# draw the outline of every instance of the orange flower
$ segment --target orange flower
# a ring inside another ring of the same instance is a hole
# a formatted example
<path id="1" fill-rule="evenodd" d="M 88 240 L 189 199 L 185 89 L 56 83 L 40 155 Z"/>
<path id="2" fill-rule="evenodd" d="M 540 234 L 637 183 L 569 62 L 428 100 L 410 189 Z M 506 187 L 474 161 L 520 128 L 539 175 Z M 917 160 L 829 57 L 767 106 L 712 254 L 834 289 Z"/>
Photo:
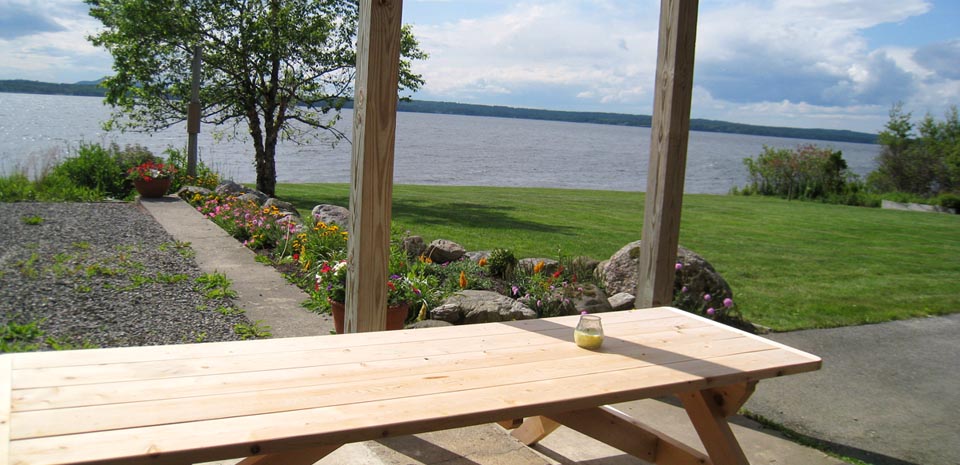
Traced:
<path id="1" fill-rule="evenodd" d="M 545 265 L 544 261 L 542 260 L 535 264 L 533 268 L 534 273 L 539 273 L 544 269 Z"/>
<path id="2" fill-rule="evenodd" d="M 486 266 L 487 262 L 487 261 L 486 257 L 481 257 L 479 261 L 478 260 L 478 265 L 482 267 L 482 266 Z"/>
<path id="3" fill-rule="evenodd" d="M 460 272 L 459 280 L 459 284 L 461 289 L 462 289 L 466 288 L 467 284 L 468 284 L 466 276 L 464 271 Z"/>

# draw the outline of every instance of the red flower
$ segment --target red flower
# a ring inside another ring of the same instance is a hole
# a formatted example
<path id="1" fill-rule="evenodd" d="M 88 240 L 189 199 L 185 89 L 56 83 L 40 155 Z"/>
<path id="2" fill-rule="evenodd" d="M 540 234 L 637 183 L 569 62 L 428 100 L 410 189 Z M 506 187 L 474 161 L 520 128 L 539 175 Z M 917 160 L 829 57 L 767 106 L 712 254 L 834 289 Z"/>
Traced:
<path id="1" fill-rule="evenodd" d="M 333 269 L 326 263 L 324 263 L 320 270 L 321 273 L 327 273 Z"/>
<path id="2" fill-rule="evenodd" d="M 299 255 L 298 253 L 294 253 L 292 256 L 293 260 L 295 261 L 299 261 Z"/>
<path id="3" fill-rule="evenodd" d="M 390 290 L 395 291 L 396 291 L 396 288 L 393 282 L 391 281 L 387 281 L 387 285 Z"/>

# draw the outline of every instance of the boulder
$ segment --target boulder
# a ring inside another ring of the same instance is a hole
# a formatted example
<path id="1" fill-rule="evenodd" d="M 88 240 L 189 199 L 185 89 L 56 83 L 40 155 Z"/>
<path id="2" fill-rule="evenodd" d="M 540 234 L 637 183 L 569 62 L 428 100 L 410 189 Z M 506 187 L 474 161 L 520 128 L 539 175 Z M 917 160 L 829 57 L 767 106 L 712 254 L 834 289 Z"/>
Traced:
<path id="1" fill-rule="evenodd" d="M 314 207 L 311 213 L 314 221 L 321 222 L 328 224 L 338 224 L 342 230 L 349 231 L 350 215 L 350 211 L 346 208 L 337 205 L 327 204 L 319 204 Z"/>
<path id="2" fill-rule="evenodd" d="M 683 267 L 677 272 L 674 284 L 674 295 L 680 298 L 678 305 L 683 308 L 696 308 L 685 304 L 701 304 L 697 299 L 701 299 L 705 292 L 721 299 L 732 296 L 732 292 L 728 284 L 703 257 L 683 247 L 678 247 L 678 261 Z M 640 241 L 635 241 L 625 246 L 598 267 L 598 275 L 602 280 L 607 291 L 614 294 L 623 292 L 632 293 L 637 287 L 639 276 Z M 680 291 L 686 286 L 686 293 Z"/>
<path id="3" fill-rule="evenodd" d="M 294 205 L 291 203 L 274 198 L 270 198 L 265 202 L 263 203 L 262 207 L 267 208 L 276 207 L 278 210 L 286 215 L 291 215 L 299 217 L 300 214 Z"/>
<path id="4" fill-rule="evenodd" d="M 463 319 L 463 313 L 461 308 L 457 304 L 444 304 L 429 311 L 430 319 L 435 320 L 444 321 L 453 324 L 461 322 Z"/>
<path id="5" fill-rule="evenodd" d="M 525 258 L 519 260 L 518 265 L 519 269 L 529 274 L 533 274 L 534 267 L 540 262 L 544 262 L 544 267 L 541 273 L 546 274 L 553 274 L 559 269 L 560 263 L 556 260 L 545 258 Z"/>
<path id="6" fill-rule="evenodd" d="M 578 256 L 571 261 L 570 264 L 571 270 L 575 273 L 583 277 L 595 274 L 597 268 L 600 263 L 598 260 L 585 256 Z"/>
<path id="7" fill-rule="evenodd" d="M 426 249 L 425 242 L 421 236 L 408 236 L 403 238 L 402 243 L 402 247 L 406 253 L 408 258 L 412 260 L 422 255 Z"/>
<path id="8" fill-rule="evenodd" d="M 583 284 L 571 284 L 566 286 L 563 292 L 564 296 L 572 304 L 573 312 L 567 314 L 579 314 L 583 312 L 594 313 L 601 313 L 613 310 L 612 306 L 608 300 L 604 291 L 594 284 L 585 283 Z"/>
<path id="9" fill-rule="evenodd" d="M 457 293 L 447 299 L 441 307 L 431 310 L 431 319 L 439 319 L 450 322 L 467 324 L 491 322 L 520 320 L 537 318 L 537 313 L 521 303 L 492 291 L 466 290 Z M 460 318 L 456 321 L 451 321 L 455 315 Z"/>
<path id="10" fill-rule="evenodd" d="M 268 200 L 269 197 L 265 194 L 254 189 L 246 187 L 232 181 L 225 181 L 216 187 L 214 191 L 216 194 L 222 197 L 240 197 L 244 200 L 252 200 L 258 204 L 256 205 L 261 205 Z M 243 198 L 245 194 L 250 194 L 250 196 Z"/>
<path id="11" fill-rule="evenodd" d="M 176 193 L 176 195 L 183 199 L 188 200 L 192 199 L 195 195 L 208 196 L 214 192 L 209 189 L 203 187 L 195 186 L 184 186 L 179 189 Z"/>
<path id="12" fill-rule="evenodd" d="M 424 255 L 429 258 L 435 263 L 446 263 L 458 260 L 464 256 L 466 252 L 462 246 L 454 242 L 443 239 L 438 239 L 430 243 Z"/>
<path id="13" fill-rule="evenodd" d="M 625 292 L 621 292 L 609 297 L 608 301 L 614 311 L 633 309 L 635 306 L 635 295 Z"/>
<path id="14" fill-rule="evenodd" d="M 478 262 L 482 259 L 486 259 L 489 260 L 491 253 L 490 251 L 469 251 L 471 252 L 466 252 L 464 256 L 468 259 L 474 262 Z"/>
<path id="15" fill-rule="evenodd" d="M 251 202 L 257 205 L 258 207 L 262 205 L 268 198 L 267 196 L 261 193 L 257 192 L 248 192 L 240 195 L 237 199 L 242 202 Z"/>
<path id="16" fill-rule="evenodd" d="M 710 294 L 714 303 L 721 304 L 724 298 L 733 298 L 733 293 L 729 285 L 721 275 L 703 257 L 681 246 L 678 250 L 678 262 L 683 266 L 677 272 L 674 284 L 675 306 L 684 309 L 696 309 L 703 305 L 703 294 Z"/>
<path id="17" fill-rule="evenodd" d="M 416 329 L 438 327 L 451 326 L 453 324 L 445 321 L 428 319 L 409 324 L 405 326 L 405 329 Z"/>

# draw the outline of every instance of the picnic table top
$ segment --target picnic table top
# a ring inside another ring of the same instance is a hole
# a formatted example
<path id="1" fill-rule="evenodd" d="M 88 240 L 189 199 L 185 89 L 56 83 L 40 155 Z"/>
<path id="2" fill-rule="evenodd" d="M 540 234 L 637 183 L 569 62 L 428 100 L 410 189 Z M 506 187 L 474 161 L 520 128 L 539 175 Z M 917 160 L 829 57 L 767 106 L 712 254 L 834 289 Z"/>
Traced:
<path id="1" fill-rule="evenodd" d="M 92 461 L 134 463 L 196 462 L 284 451 L 307 445 L 338 444 L 558 412 L 753 381 L 820 368 L 820 358 L 676 309 L 666 307 L 601 314 L 606 338 L 601 349 L 593 351 L 577 347 L 572 339 L 578 316 L 440 328 L 252 341 L 0 355 L 0 463 L 35 465 Z"/>

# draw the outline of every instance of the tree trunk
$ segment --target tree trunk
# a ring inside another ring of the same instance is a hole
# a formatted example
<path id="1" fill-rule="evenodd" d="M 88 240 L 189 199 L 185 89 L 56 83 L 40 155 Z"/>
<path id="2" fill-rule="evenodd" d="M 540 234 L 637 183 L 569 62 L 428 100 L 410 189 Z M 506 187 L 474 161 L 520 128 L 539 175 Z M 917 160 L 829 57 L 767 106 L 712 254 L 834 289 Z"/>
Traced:
<path id="1" fill-rule="evenodd" d="M 276 139 L 271 142 L 269 137 L 263 147 L 262 152 L 258 150 L 256 163 L 257 179 L 257 190 L 271 197 L 275 197 L 276 177 L 275 157 L 276 149 Z"/>

